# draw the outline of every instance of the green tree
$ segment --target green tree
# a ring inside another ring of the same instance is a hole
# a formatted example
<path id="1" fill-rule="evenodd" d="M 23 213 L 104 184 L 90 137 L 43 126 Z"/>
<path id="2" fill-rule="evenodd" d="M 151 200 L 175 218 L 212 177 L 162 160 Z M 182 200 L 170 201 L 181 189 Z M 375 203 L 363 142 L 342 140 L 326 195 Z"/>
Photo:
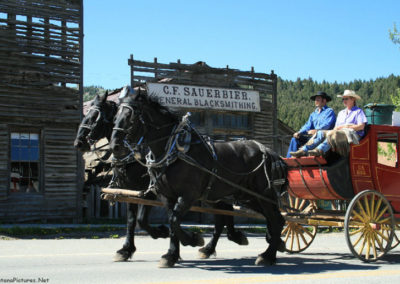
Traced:
<path id="1" fill-rule="evenodd" d="M 102 94 L 107 90 L 100 86 L 87 86 L 89 87 L 84 87 L 83 101 L 88 101 L 92 99 L 98 94 Z"/>
<path id="2" fill-rule="evenodd" d="M 393 30 L 389 30 L 389 36 L 391 40 L 394 44 L 400 44 L 400 33 L 397 29 L 397 27 L 395 23 L 393 25 Z M 391 99 L 393 104 L 396 105 L 396 111 L 400 111 L 400 89 L 398 89 L 397 88 L 396 93 L 390 95 Z"/>
<path id="3" fill-rule="evenodd" d="M 389 30 L 389 36 L 393 43 L 396 44 L 400 44 L 400 33 L 397 29 L 397 27 L 395 23 L 393 25 L 393 30 Z"/>
<path id="4" fill-rule="evenodd" d="M 390 96 L 392 101 L 393 105 L 397 106 L 396 107 L 395 111 L 400 111 L 400 91 L 399 87 L 396 91 L 396 94 L 394 94 Z"/>

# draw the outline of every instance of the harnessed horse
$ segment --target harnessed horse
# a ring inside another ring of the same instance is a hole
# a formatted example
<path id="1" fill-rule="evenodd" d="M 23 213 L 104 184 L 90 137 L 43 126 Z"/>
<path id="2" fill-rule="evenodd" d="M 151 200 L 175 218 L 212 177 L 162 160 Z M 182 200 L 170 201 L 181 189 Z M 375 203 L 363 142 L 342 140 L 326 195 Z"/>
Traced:
<path id="1" fill-rule="evenodd" d="M 139 141 L 142 146 L 150 147 L 146 164 L 151 178 L 152 190 L 166 198 L 166 206 L 168 211 L 170 227 L 170 246 L 168 252 L 160 259 L 160 267 L 173 267 L 179 257 L 179 241 L 184 245 L 199 246 L 204 242 L 200 234 L 183 230 L 180 225 L 183 217 L 194 203 L 198 200 L 218 201 L 230 198 L 264 215 L 267 221 L 266 239 L 269 244 L 268 248 L 256 258 L 256 264 L 267 265 L 276 263 L 276 251 L 283 245 L 280 235 L 285 222 L 278 208 L 278 196 L 287 189 L 287 166 L 278 155 L 258 142 L 250 140 L 210 144 L 191 126 L 189 121 L 185 118 L 180 121 L 178 116 L 159 104 L 156 100 L 139 92 L 133 96 L 125 97 L 121 102 L 115 121 L 110 145 L 114 153 L 120 153 L 124 151 L 123 142 L 127 135 L 131 141 Z"/>
<path id="2" fill-rule="evenodd" d="M 75 148 L 83 152 L 88 152 L 99 139 L 106 138 L 110 141 L 113 125 L 113 120 L 118 108 L 115 102 L 111 101 L 107 101 L 107 93 L 102 96 L 96 96 L 90 108 L 80 124 L 74 144 Z M 148 206 L 133 204 L 127 204 L 127 233 L 125 242 L 122 248 L 115 253 L 114 261 L 125 261 L 131 258 L 136 249 L 134 242 L 134 234 L 137 220 L 140 227 L 147 231 L 152 238 L 164 238 L 168 237 L 168 228 L 162 225 L 158 227 L 149 226 L 148 217 L 152 207 Z M 119 163 L 115 163 L 113 169 L 113 182 L 121 187 L 143 190 L 148 188 L 149 178 L 145 169 L 134 160 L 126 161 Z M 150 194 L 145 197 L 148 199 L 156 199 L 156 196 Z M 104 157 L 101 159 L 106 159 L 111 155 L 111 151 Z"/>
<path id="3" fill-rule="evenodd" d="M 83 152 L 87 152 L 99 139 L 106 137 L 110 142 L 111 133 L 113 129 L 113 121 L 118 109 L 116 104 L 111 101 L 107 101 L 107 92 L 105 95 L 96 97 L 79 127 L 76 139 L 74 145 L 77 149 Z M 148 217 L 151 210 L 151 206 L 138 205 L 129 203 L 127 206 L 127 233 L 125 242 L 122 249 L 118 250 L 114 258 L 115 261 L 124 261 L 131 258 L 136 249 L 134 243 L 134 232 L 137 218 L 139 225 L 149 233 L 152 238 L 166 238 L 169 234 L 168 228 L 162 225 L 158 227 L 151 227 L 148 222 Z M 130 152 L 119 157 L 114 164 L 113 171 L 113 181 L 117 187 L 129 188 L 143 190 L 147 189 L 149 182 L 149 178 L 147 174 L 147 169 L 134 160 Z M 242 245 L 248 245 L 247 239 L 243 233 L 235 230 L 232 216 L 225 216 L 217 215 L 215 222 L 214 233 L 209 243 L 203 248 L 198 251 L 201 258 L 208 258 L 211 254 L 215 254 L 215 248 L 224 227 L 226 224 L 228 239 Z M 232 206 L 222 203 L 215 206 L 219 209 L 233 210 Z M 156 199 L 155 195 L 150 192 L 143 197 L 152 200 Z M 129 91 L 126 87 L 122 92 L 122 96 Z M 141 151 L 136 151 L 137 156 Z"/>

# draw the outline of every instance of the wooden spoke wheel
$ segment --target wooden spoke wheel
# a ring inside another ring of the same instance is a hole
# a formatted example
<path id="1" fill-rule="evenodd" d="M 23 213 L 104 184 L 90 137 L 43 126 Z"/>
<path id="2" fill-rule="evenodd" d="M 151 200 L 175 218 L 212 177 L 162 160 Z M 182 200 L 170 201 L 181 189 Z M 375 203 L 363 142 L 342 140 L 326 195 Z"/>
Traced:
<path id="1" fill-rule="evenodd" d="M 345 216 L 345 231 L 346 241 L 353 255 L 366 262 L 373 262 L 383 257 L 392 247 L 392 242 L 395 232 L 395 221 L 392 207 L 385 197 L 380 193 L 373 190 L 365 190 L 356 195 L 350 203 Z"/>
<path id="2" fill-rule="evenodd" d="M 392 243 L 391 249 L 393 249 L 398 246 L 400 242 L 399 237 L 400 239 L 400 226 L 398 225 L 396 225 L 396 231 L 395 231 Z"/>
<path id="3" fill-rule="evenodd" d="M 301 252 L 308 248 L 311 244 L 316 236 L 317 230 L 317 226 L 306 226 L 296 222 L 292 221 L 286 221 L 286 226 L 282 232 L 281 236 L 285 243 L 286 251 L 290 253 L 296 253 Z M 305 200 L 299 198 L 291 197 L 288 193 L 287 196 L 283 197 L 283 203 L 291 207 L 298 210 L 302 213 L 309 212 L 315 210 L 316 206 L 313 201 Z M 287 213 L 292 213 L 297 212 L 294 210 L 287 209 Z"/>

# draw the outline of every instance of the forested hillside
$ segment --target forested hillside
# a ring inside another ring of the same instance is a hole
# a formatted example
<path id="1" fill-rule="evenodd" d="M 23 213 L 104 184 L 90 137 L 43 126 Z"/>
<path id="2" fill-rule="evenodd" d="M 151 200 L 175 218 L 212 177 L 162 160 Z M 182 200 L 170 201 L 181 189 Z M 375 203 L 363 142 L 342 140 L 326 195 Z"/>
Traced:
<path id="1" fill-rule="evenodd" d="M 357 104 L 361 107 L 371 102 L 392 104 L 391 96 L 396 95 L 396 90 L 400 88 L 400 76 L 392 75 L 386 78 L 379 78 L 375 80 L 364 81 L 358 80 L 347 83 L 329 83 L 324 81 L 320 83 L 311 79 L 312 78 L 294 81 L 284 80 L 278 77 L 278 84 L 277 88 L 278 94 L 278 118 L 295 130 L 298 130 L 307 120 L 311 112 L 315 109 L 314 104 L 309 98 L 318 91 L 324 91 L 332 97 L 332 101 L 328 105 L 334 109 L 336 113 L 344 107 L 340 99 L 335 96 L 342 93 L 346 89 L 353 90 L 362 97 L 362 101 Z M 101 94 L 106 91 L 103 87 L 97 86 L 84 87 L 84 101 L 90 100 L 97 94 Z M 400 104 L 400 96 L 398 100 Z"/>
<path id="2" fill-rule="evenodd" d="M 342 101 L 335 96 L 342 93 L 346 89 L 354 90 L 363 100 L 358 102 L 358 106 L 362 107 L 369 103 L 385 103 L 392 104 L 391 97 L 396 94 L 396 89 L 400 88 L 400 76 L 392 75 L 386 78 L 379 78 L 375 80 L 365 81 L 356 80 L 349 83 L 329 83 L 324 81 L 320 83 L 311 79 L 312 78 L 294 81 L 289 81 L 278 78 L 278 118 L 295 130 L 298 130 L 307 120 L 311 112 L 315 109 L 314 104 L 309 98 L 318 91 L 324 91 L 332 97 L 332 101 L 328 105 L 334 109 L 336 114 L 343 108 Z"/>
<path id="3" fill-rule="evenodd" d="M 83 101 L 88 101 L 92 99 L 98 94 L 102 94 L 107 90 L 100 86 L 87 86 L 89 87 L 84 87 Z"/>

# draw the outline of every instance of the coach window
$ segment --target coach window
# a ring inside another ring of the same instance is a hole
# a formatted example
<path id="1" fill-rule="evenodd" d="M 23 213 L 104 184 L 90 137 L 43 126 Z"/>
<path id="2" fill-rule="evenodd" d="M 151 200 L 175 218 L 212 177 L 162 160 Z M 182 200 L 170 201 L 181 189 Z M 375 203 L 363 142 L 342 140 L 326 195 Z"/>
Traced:
<path id="1" fill-rule="evenodd" d="M 10 193 L 36 193 L 40 192 L 40 145 L 39 140 L 40 142 L 39 132 L 11 132 L 10 139 L 11 137 L 11 162 L 10 167 L 11 171 L 10 176 Z"/>
<path id="2" fill-rule="evenodd" d="M 398 159 L 398 134 L 396 133 L 378 133 L 377 136 L 377 158 L 378 164 L 380 164 L 391 167 L 397 167 Z"/>

